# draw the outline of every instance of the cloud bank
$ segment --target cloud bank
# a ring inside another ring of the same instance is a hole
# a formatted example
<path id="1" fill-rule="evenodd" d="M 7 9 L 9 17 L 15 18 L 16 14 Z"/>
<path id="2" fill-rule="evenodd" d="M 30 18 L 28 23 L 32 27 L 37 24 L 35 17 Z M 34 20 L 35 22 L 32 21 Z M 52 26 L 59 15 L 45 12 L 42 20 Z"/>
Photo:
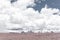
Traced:
<path id="1" fill-rule="evenodd" d="M 1 0 L 0 3 L 0 29 L 1 31 L 0 32 L 17 32 L 21 33 L 22 31 L 26 32 L 31 31 L 36 33 L 41 32 L 51 32 L 51 31 L 55 32 L 60 32 L 60 21 L 59 23 L 60 19 L 60 10 L 55 8 L 48 8 L 48 5 L 45 5 L 45 7 L 41 9 L 41 11 L 40 12 L 35 10 L 32 8 L 27 8 L 27 6 L 34 6 L 35 5 L 34 0 L 26 0 L 28 1 L 24 0 L 19 0 L 11 4 L 10 1 L 11 0 Z M 56 31 L 56 30 L 57 30 L 58 31 Z"/>

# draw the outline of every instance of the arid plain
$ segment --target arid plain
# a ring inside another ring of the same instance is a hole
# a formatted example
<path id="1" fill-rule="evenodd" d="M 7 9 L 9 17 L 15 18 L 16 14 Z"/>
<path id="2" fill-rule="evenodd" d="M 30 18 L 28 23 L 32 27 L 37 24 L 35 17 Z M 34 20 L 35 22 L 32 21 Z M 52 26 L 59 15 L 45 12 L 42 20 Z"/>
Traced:
<path id="1" fill-rule="evenodd" d="M 0 33 L 0 40 L 60 40 L 60 33 Z"/>

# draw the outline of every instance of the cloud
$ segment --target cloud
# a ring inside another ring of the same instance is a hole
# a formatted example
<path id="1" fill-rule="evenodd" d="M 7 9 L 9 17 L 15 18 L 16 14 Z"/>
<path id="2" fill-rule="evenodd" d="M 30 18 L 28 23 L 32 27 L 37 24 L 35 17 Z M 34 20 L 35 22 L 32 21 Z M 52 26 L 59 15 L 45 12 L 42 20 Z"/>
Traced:
<path id="1" fill-rule="evenodd" d="M 5 1 L 5 0 L 2 0 L 0 4 L 1 4 L 0 7 L 1 9 L 0 9 L 0 27 L 2 27 L 2 30 L 4 28 L 4 30 L 7 30 L 7 32 L 11 32 L 11 30 L 8 30 L 8 29 L 15 29 L 15 28 L 18 29 L 18 28 L 22 28 L 24 32 L 24 31 L 27 32 L 27 31 L 39 32 L 42 31 L 42 32 L 46 32 L 46 31 L 44 31 L 46 29 L 47 30 L 47 29 L 52 29 L 52 28 L 55 28 L 56 29 L 56 28 L 59 28 L 60 25 L 60 22 L 59 22 L 60 19 L 59 18 L 60 18 L 59 13 L 60 10 L 55 8 L 48 8 L 47 5 L 45 7 L 41 9 L 41 11 L 39 12 L 33 9 L 33 8 L 27 8 L 27 6 L 32 5 L 34 6 L 35 5 L 34 0 L 28 0 L 26 1 L 26 0 L 19 0 L 17 2 L 15 2 L 12 4 L 10 3 L 10 1 L 7 0 Z M 58 15 L 53 15 L 54 13 L 57 13 Z M 12 32 L 14 31 L 14 32 L 17 32 L 15 30 L 12 30 Z M 20 30 L 18 30 L 18 33 Z M 4 25 L 4 26 L 3 25 Z M 59 25 L 59 26 L 58 26 Z M 3 27 L 2 26 L 3 26 Z M 57 27 L 56 27 L 57 26 Z M 1 28 L 0 28 L 1 29 Z"/>
<path id="2" fill-rule="evenodd" d="M 28 1 L 24 0 L 19 0 L 11 5 L 14 5 L 12 6 L 22 9 L 20 10 L 28 8 L 26 7 L 29 6 L 31 5 L 31 6 L 35 5 L 34 0 L 26 0 Z"/>

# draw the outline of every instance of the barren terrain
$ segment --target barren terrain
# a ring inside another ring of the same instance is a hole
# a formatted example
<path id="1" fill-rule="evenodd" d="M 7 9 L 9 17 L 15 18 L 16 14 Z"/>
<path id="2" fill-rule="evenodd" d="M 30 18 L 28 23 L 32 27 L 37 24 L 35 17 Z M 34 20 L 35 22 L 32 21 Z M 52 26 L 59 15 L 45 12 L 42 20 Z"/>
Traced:
<path id="1" fill-rule="evenodd" d="M 0 33 L 0 40 L 60 40 L 60 33 L 19 33 L 21 34 L 17 33 Z"/>

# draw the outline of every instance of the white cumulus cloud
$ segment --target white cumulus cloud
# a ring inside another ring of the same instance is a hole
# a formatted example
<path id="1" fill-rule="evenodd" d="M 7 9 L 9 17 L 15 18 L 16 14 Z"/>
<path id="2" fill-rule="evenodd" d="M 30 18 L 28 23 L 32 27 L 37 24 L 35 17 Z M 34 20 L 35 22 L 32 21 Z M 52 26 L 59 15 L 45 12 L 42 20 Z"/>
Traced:
<path id="1" fill-rule="evenodd" d="M 29 32 L 27 31 L 39 32 L 43 31 L 41 32 L 46 32 L 45 29 L 48 30 L 48 29 L 52 30 L 53 29 L 59 29 L 60 27 L 59 28 L 60 24 L 60 21 L 59 23 L 60 17 L 59 15 L 60 11 L 60 10 L 55 8 L 48 8 L 47 5 L 43 8 L 42 8 L 40 12 L 37 11 L 32 8 L 27 8 L 27 6 L 32 6 L 33 5 L 34 6 L 35 5 L 34 0 L 17 0 L 19 1 L 12 3 L 14 4 L 9 3 L 11 2 L 7 0 L 4 0 L 0 1 L 0 25 L 1 29 L 0 27 L 1 30 L 4 29 L 3 31 L 6 30 L 8 32 L 22 32 L 20 31 L 22 30 L 15 31 L 17 30 L 8 30 L 11 29 L 17 29 L 22 28 L 23 30 L 22 31 Z M 58 15 L 52 15 L 56 13 Z M 47 31 L 47 32 L 48 32 L 49 31 Z"/>

